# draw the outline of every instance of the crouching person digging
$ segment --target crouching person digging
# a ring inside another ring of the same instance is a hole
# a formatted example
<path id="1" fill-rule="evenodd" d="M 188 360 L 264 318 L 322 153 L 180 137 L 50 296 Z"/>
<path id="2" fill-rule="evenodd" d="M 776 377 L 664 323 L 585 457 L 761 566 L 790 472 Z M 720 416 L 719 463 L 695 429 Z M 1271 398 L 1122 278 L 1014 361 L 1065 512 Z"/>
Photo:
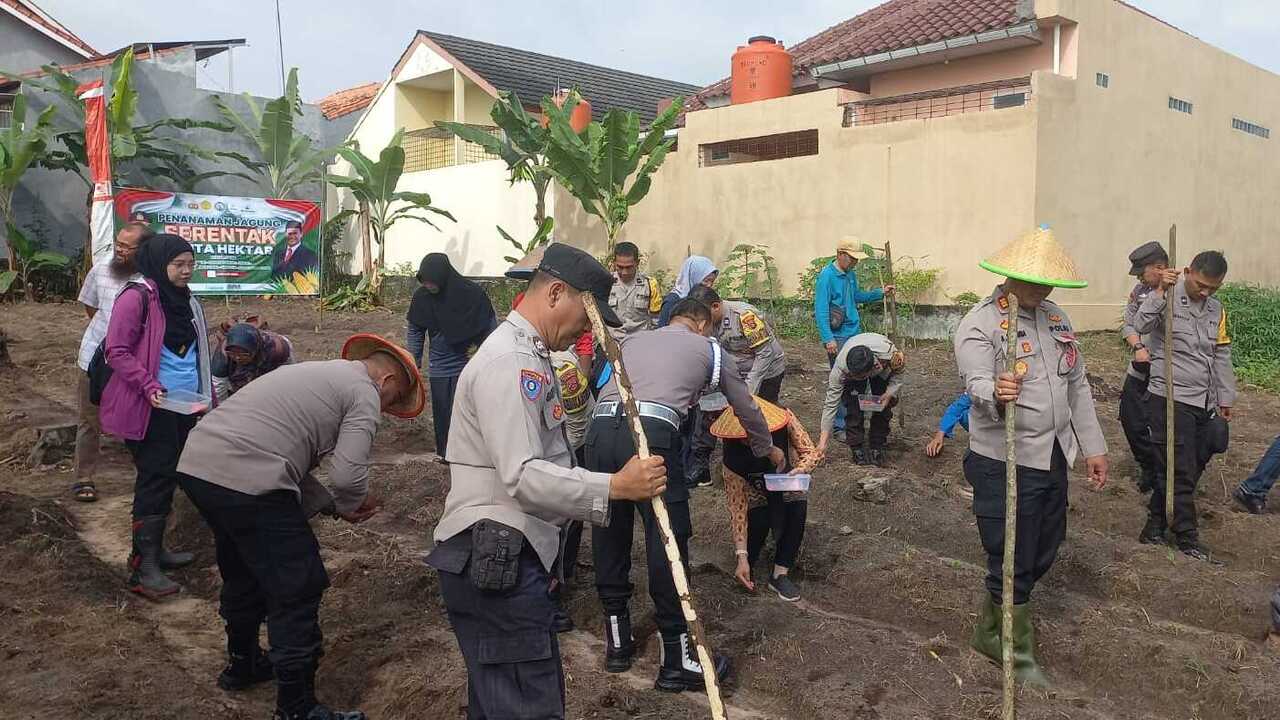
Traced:
<path id="1" fill-rule="evenodd" d="M 368 492 L 368 459 L 381 412 L 412 419 L 424 409 L 425 395 L 415 364 L 406 351 L 374 335 L 358 334 L 346 340 L 340 360 L 288 365 L 245 387 L 193 429 L 178 466 L 179 482 L 213 532 L 221 578 L 220 613 L 226 624 L 230 662 L 217 681 L 226 690 L 238 690 L 275 678 L 277 683 L 276 720 L 364 720 L 364 712 L 335 712 L 316 701 L 315 676 L 323 650 L 318 611 L 329 580 L 308 518 L 322 512 L 358 524 L 375 514 L 378 508 Z M 331 457 L 331 493 L 311 475 L 324 456 Z M 265 619 L 271 648 L 269 656 L 258 647 L 260 626 Z"/>

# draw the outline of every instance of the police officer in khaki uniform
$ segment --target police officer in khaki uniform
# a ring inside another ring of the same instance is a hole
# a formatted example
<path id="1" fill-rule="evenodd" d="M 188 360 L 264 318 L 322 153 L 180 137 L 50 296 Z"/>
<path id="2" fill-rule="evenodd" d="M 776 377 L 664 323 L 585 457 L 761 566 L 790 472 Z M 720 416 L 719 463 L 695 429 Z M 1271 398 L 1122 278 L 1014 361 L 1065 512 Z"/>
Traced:
<path id="1" fill-rule="evenodd" d="M 1079 453 L 1084 455 L 1092 486 L 1099 490 L 1107 480 L 1106 443 L 1097 417 L 1084 363 L 1071 323 L 1062 308 L 1046 299 L 1054 287 L 1080 288 L 1086 285 L 1047 226 L 1010 244 L 980 266 L 1008 279 L 964 317 L 955 333 L 955 357 L 972 402 L 970 414 L 970 450 L 964 461 L 964 474 L 974 490 L 973 508 L 987 560 L 986 588 L 971 646 L 995 662 L 1001 662 L 1000 615 L 1005 503 L 1005 413 L 1009 403 L 1016 403 L 1017 513 L 1014 571 L 1014 669 L 1021 682 L 1048 684 L 1037 662 L 1029 599 L 1035 584 L 1051 567 L 1066 532 L 1068 470 Z M 1020 304 L 1016 354 L 1012 373 L 1006 371 L 1009 292 L 1016 294 Z"/>
<path id="2" fill-rule="evenodd" d="M 1146 405 L 1146 397 L 1151 358 L 1147 346 L 1149 339 L 1134 329 L 1137 313 L 1144 300 L 1158 287 L 1161 276 L 1168 264 L 1168 255 L 1158 241 L 1151 241 L 1134 250 L 1128 258 L 1131 263 L 1130 274 L 1138 278 L 1139 282 L 1131 292 L 1124 312 L 1121 336 L 1132 351 L 1133 358 L 1127 369 L 1119 406 L 1119 419 L 1139 471 L 1137 483 L 1140 492 L 1149 492 L 1156 484 L 1156 462 L 1151 441 Z"/>
<path id="3" fill-rule="evenodd" d="M 441 592 L 470 677 L 468 718 L 563 718 L 564 676 L 553 621 L 555 605 L 549 593 L 561 546 L 562 528 L 569 518 L 607 525 L 612 500 L 644 501 L 665 490 L 666 479 L 661 458 L 626 460 L 611 475 L 575 467 L 564 429 L 565 411 L 550 359 L 551 351 L 566 350 L 588 325 L 582 294 L 589 292 L 604 306 L 612 278 L 594 258 L 576 248 L 554 243 L 548 247 L 519 307 L 486 340 L 460 376 L 448 446 L 452 484 L 427 562 L 439 572 Z M 621 323 L 607 306 L 601 308 L 605 321 L 615 327 Z"/>
<path id="4" fill-rule="evenodd" d="M 886 461 L 885 453 L 894 409 L 898 402 L 906 362 L 904 354 L 885 336 L 877 333 L 860 333 L 847 340 L 837 354 L 829 374 L 825 394 L 818 449 L 824 453 L 833 433 L 839 407 L 846 410 L 846 440 L 851 449 L 853 461 L 859 465 L 883 466 Z M 880 397 L 881 409 L 868 413 L 863 412 L 859 399 L 865 395 Z M 870 420 L 864 424 L 864 414 L 870 414 Z M 869 432 L 863 433 L 868 424 Z"/>
<path id="5" fill-rule="evenodd" d="M 785 370 L 785 354 L 764 313 L 750 304 L 742 301 L 724 301 L 714 289 L 699 284 L 690 291 L 689 296 L 706 304 L 712 311 L 715 337 L 752 394 L 772 403 L 778 403 Z M 723 394 L 718 392 L 706 395 L 700 400 L 692 422 L 690 445 L 686 467 L 686 478 L 691 485 L 702 487 L 711 486 L 710 461 L 717 442 L 709 429 L 729 405 Z"/>
<path id="6" fill-rule="evenodd" d="M 609 305 L 622 321 L 621 332 L 626 334 L 653 329 L 662 304 L 662 296 L 656 280 L 638 271 L 640 254 L 636 245 L 629 242 L 620 242 L 614 247 L 614 282 L 609 295 Z"/>
<path id="7" fill-rule="evenodd" d="M 768 425 L 740 376 L 724 367 L 728 361 L 717 343 L 708 337 L 712 327 L 710 308 L 695 299 L 683 298 L 674 305 L 669 326 L 626 336 L 620 347 L 650 448 L 665 459 L 671 478 L 680 478 L 682 439 L 679 428 L 691 406 L 704 391 L 721 389 L 747 430 L 752 454 L 781 467 L 785 460 L 782 450 L 774 446 Z M 662 661 L 654 687 L 673 692 L 704 687 L 704 675 L 689 634 L 650 503 L 612 501 L 609 526 L 593 528 L 592 540 L 597 588 L 605 612 L 606 670 L 620 673 L 630 668 L 635 651 L 628 606 L 633 589 L 630 579 L 634 515 L 638 513 L 645 530 L 649 590 L 662 640 Z M 586 466 L 600 472 L 613 472 L 635 453 L 634 441 L 622 407 L 615 377 L 602 390 L 587 433 Z M 672 481 L 664 494 L 674 538 L 686 563 L 691 528 L 688 487 Z M 727 669 L 727 660 L 717 659 L 715 671 L 722 676 Z"/>
<path id="8" fill-rule="evenodd" d="M 1148 518 L 1139 538 L 1142 543 L 1163 544 L 1166 527 L 1165 506 L 1167 395 L 1169 391 L 1164 372 L 1164 359 L 1167 351 L 1164 341 L 1166 297 L 1172 294 L 1173 304 L 1175 432 L 1174 515 L 1169 527 L 1181 552 L 1196 559 L 1210 560 L 1210 551 L 1199 542 L 1195 497 L 1197 483 L 1211 455 L 1226 451 L 1226 423 L 1231 419 L 1236 390 L 1226 312 L 1221 302 L 1212 296 L 1223 284 L 1228 267 L 1225 257 L 1218 251 L 1205 251 L 1194 257 L 1180 283 L 1177 269 L 1165 269 L 1158 288 L 1147 297 L 1139 308 L 1134 326 L 1137 332 L 1148 335 L 1152 364 L 1147 407 L 1157 467 L 1157 487 L 1148 504 Z"/>

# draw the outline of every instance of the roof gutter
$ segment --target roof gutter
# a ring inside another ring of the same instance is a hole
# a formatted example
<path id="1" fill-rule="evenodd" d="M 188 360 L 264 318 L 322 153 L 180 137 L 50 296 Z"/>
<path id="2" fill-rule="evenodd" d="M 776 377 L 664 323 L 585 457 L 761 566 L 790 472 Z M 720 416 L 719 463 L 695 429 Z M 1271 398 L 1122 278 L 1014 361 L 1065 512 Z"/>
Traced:
<path id="1" fill-rule="evenodd" d="M 905 48 L 898 50 L 853 58 L 833 63 L 815 66 L 809 70 L 815 79 L 838 72 L 867 69 L 874 70 L 878 64 L 949 50 L 1005 40 L 1021 38 L 1032 38 L 1037 35 L 1039 28 L 1035 20 L 997 30 L 967 35 L 932 43 Z"/>

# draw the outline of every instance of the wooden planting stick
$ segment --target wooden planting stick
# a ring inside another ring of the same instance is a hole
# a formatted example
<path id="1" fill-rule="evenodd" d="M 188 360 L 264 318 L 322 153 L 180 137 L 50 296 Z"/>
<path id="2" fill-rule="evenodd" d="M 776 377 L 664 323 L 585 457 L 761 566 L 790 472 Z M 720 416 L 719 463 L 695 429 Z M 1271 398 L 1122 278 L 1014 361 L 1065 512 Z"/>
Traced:
<path id="1" fill-rule="evenodd" d="M 1175 447 L 1176 424 L 1175 419 L 1175 402 L 1173 372 L 1173 339 L 1174 305 L 1173 298 L 1176 286 L 1165 291 L 1164 354 L 1164 370 L 1166 397 L 1165 437 L 1166 451 L 1165 478 L 1165 512 L 1166 528 L 1172 528 L 1174 509 Z M 1176 223 L 1169 229 L 1169 267 L 1176 268 Z"/>
<path id="2" fill-rule="evenodd" d="M 1006 472 L 1005 525 L 1002 576 L 1002 622 L 1003 720 L 1016 720 L 1015 699 L 1016 692 L 1012 654 L 1013 648 L 1014 565 L 1017 522 L 1016 402 L 1007 403 L 1005 409 Z M 1018 342 L 1019 300 L 1015 294 L 1007 292 L 1008 316 L 1006 359 L 1006 372 L 1017 375 L 1016 364 Z"/>
<path id="3" fill-rule="evenodd" d="M 683 613 L 699 657 L 713 720 L 725 720 L 726 716 L 718 685 L 715 665 L 706 634 L 698 617 L 678 546 L 674 538 L 666 505 L 662 495 L 650 499 Z M 623 366 L 621 351 L 616 341 L 604 323 L 594 297 L 589 293 L 583 293 L 582 297 L 596 340 L 600 342 L 613 369 L 621 400 L 637 449 L 637 455 L 643 460 L 651 455 L 629 378 Z M 669 478 L 669 482 L 681 482 L 680 478 Z"/>

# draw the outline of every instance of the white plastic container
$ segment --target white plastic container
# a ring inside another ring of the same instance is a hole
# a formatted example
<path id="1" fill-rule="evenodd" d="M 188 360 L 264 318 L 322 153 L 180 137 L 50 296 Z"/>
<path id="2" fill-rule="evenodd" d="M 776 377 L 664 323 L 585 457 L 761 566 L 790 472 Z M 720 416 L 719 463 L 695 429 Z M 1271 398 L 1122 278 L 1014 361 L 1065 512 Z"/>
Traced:
<path id="1" fill-rule="evenodd" d="M 764 474 L 764 479 L 767 491 L 806 491 L 810 488 L 811 478 L 811 474 Z"/>
<path id="2" fill-rule="evenodd" d="M 183 390 L 172 390 L 165 393 L 159 407 L 179 414 L 188 415 L 203 413 L 210 408 L 211 402 L 209 395 Z"/>
<path id="3" fill-rule="evenodd" d="M 858 395 L 859 409 L 864 412 L 879 412 L 884 411 L 883 396 L 877 395 Z"/>

